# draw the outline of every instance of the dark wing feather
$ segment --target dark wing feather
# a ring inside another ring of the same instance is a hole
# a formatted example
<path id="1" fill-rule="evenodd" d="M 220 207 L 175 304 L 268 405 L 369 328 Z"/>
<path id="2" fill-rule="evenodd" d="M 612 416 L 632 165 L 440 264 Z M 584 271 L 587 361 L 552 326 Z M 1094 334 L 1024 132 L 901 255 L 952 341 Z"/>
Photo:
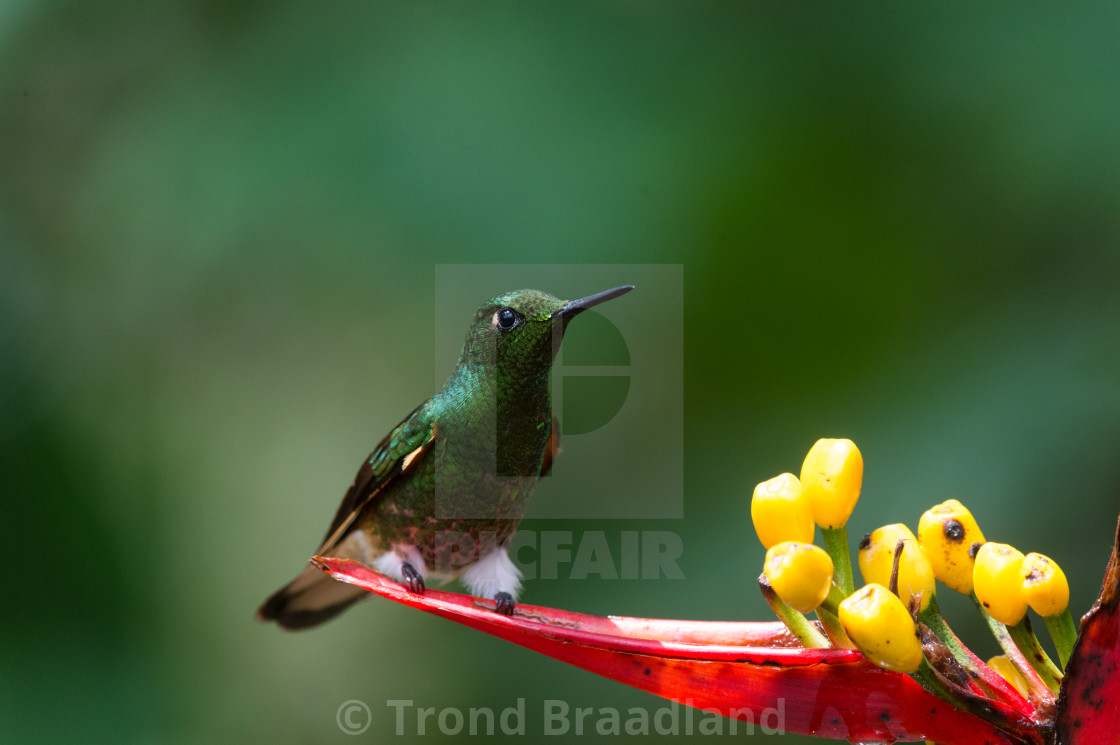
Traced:
<path id="1" fill-rule="evenodd" d="M 321 546 L 317 553 L 324 554 L 336 544 L 363 509 L 395 478 L 415 463 L 417 458 L 430 450 L 435 436 L 435 424 L 427 418 L 427 401 L 418 407 L 384 438 L 363 463 L 342 501 Z"/>

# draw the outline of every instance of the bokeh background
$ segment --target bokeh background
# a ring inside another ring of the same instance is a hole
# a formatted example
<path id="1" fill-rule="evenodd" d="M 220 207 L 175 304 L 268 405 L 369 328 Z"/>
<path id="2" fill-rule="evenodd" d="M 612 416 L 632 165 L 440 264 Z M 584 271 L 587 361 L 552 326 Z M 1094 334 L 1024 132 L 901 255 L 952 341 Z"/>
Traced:
<path id="1" fill-rule="evenodd" d="M 1116 7 L 925 7 L 659 3 L 104 2 L 0 1 L 0 452 L 5 610 L 0 615 L 0 740 L 16 743 L 353 742 L 334 723 L 341 701 L 366 700 L 376 716 L 363 741 L 393 739 L 388 698 L 439 707 L 507 706 L 524 696 L 531 715 L 549 698 L 580 706 L 657 709 L 663 701 L 386 601 L 367 602 L 316 632 L 286 635 L 252 620 L 257 603 L 296 570 L 319 538 L 362 456 L 411 407 L 434 391 L 434 277 L 438 264 L 683 264 L 683 519 L 536 521 L 533 529 L 676 531 L 683 539 L 682 580 L 535 580 L 523 600 L 590 612 L 714 619 L 769 619 L 753 583 L 764 555 L 749 525 L 748 498 L 755 482 L 798 466 L 817 436 L 851 436 L 862 447 L 868 472 L 852 532 L 916 518 L 926 506 L 954 495 L 969 502 L 989 537 L 1053 555 L 1068 570 L 1078 613 L 1096 596 L 1120 499 L 1120 65 Z M 945 599 L 954 625 L 983 653 L 995 653 L 965 605 Z M 627 401 L 655 418 L 657 399 Z M 565 495 L 541 488 L 551 514 Z"/>

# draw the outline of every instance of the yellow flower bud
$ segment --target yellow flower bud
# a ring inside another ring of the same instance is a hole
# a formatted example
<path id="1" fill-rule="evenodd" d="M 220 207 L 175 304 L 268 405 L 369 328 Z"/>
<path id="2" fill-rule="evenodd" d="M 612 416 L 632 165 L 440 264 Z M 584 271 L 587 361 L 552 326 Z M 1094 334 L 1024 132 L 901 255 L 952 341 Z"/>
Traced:
<path id="1" fill-rule="evenodd" d="M 965 594 L 971 593 L 973 586 L 973 566 L 976 552 L 985 541 L 984 537 L 971 513 L 957 500 L 951 499 L 926 511 L 920 519 L 918 529 L 918 540 L 938 580 L 950 588 Z"/>
<path id="2" fill-rule="evenodd" d="M 1054 561 L 1043 555 L 1033 552 L 1026 555 L 1021 568 L 1022 592 L 1026 601 L 1033 610 L 1043 617 L 1054 617 L 1066 611 L 1069 600 L 1069 586 L 1064 573 Z"/>
<path id="3" fill-rule="evenodd" d="M 899 540 L 903 540 L 903 550 L 899 561 L 898 584 L 898 596 L 908 607 L 911 597 L 921 596 L 921 610 L 925 610 L 935 594 L 935 577 L 929 562 L 909 528 L 902 524 L 892 524 L 880 528 L 865 536 L 859 545 L 858 561 L 865 584 L 873 583 L 889 587 L 894 562 L 895 550 Z"/>
<path id="4" fill-rule="evenodd" d="M 1022 591 L 1021 571 L 1024 558 L 1023 554 L 1009 545 L 989 542 L 982 546 L 976 556 L 974 571 L 974 591 L 983 606 L 992 617 L 1008 626 L 1017 625 L 1026 613 L 1027 603 Z"/>
<path id="5" fill-rule="evenodd" d="M 801 472 L 801 482 L 810 505 L 815 522 L 823 528 L 834 529 L 843 527 L 847 522 L 860 495 L 863 471 L 863 461 L 859 450 L 852 441 L 845 439 L 820 439 L 813 446 L 804 460 Z"/>
<path id="6" fill-rule="evenodd" d="M 765 559 L 764 572 L 776 594 L 788 605 L 802 613 L 807 613 L 817 608 L 828 595 L 833 569 L 831 557 L 822 549 L 809 543 L 783 542 L 769 548 Z"/>
<path id="7" fill-rule="evenodd" d="M 755 488 L 751 504 L 751 516 L 757 535 L 766 549 L 785 541 L 813 543 L 815 526 L 809 504 L 799 480 L 791 474 L 786 473 L 759 484 Z"/>
<path id="8" fill-rule="evenodd" d="M 1009 658 L 1005 655 L 999 655 L 993 657 L 987 661 L 987 665 L 990 667 L 1016 689 L 1021 696 L 1028 697 L 1029 689 L 1028 682 L 1019 670 Z"/>
<path id="9" fill-rule="evenodd" d="M 874 583 L 866 585 L 839 604 L 839 618 L 845 631 L 853 642 L 869 660 L 880 667 L 893 671 L 907 673 L 918 669 L 923 656 L 915 622 L 902 602 L 885 587 Z"/>

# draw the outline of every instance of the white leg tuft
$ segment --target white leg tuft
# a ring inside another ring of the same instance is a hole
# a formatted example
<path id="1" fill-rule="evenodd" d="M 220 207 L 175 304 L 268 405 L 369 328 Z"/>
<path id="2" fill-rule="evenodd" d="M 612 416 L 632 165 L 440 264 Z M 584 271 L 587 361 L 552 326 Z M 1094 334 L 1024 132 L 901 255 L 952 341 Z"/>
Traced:
<path id="1" fill-rule="evenodd" d="M 372 564 L 373 568 L 399 582 L 405 582 L 402 570 L 403 563 L 407 562 L 426 579 L 429 573 L 421 555 L 414 545 L 403 544 L 394 544 L 392 549 L 378 557 Z"/>
<path id="2" fill-rule="evenodd" d="M 493 550 L 465 569 L 459 578 L 472 594 L 483 598 L 492 599 L 500 592 L 508 593 L 515 601 L 521 591 L 522 576 L 520 571 L 508 556 L 508 543 Z"/>

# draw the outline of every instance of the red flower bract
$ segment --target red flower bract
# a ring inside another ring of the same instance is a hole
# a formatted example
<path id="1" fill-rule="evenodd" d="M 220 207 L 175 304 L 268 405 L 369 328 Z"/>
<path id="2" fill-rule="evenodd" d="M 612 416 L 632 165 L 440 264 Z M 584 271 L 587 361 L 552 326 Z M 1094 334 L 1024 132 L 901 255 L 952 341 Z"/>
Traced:
<path id="1" fill-rule="evenodd" d="M 982 667 L 982 686 L 971 680 L 971 706 L 984 720 L 931 695 L 909 676 L 872 666 L 857 650 L 803 648 L 781 623 L 709 622 L 592 616 L 519 603 L 512 618 L 495 613 L 493 601 L 433 590 L 415 595 L 391 579 L 356 561 L 316 556 L 311 561 L 337 579 L 401 603 L 438 615 L 595 673 L 683 704 L 795 733 L 863 742 L 929 740 L 946 745 L 1117 745 L 1120 741 L 1120 522 L 1100 597 L 1083 619 L 1057 702 L 1040 702 L 1038 710 Z M 994 698 L 983 695 L 984 685 Z"/>
<path id="2" fill-rule="evenodd" d="M 1059 698 L 1055 742 L 1061 745 L 1100 745 L 1120 743 L 1120 606 L 1120 523 L 1118 523 L 1116 540 L 1099 597 L 1092 608 L 1082 619 L 1080 632 L 1067 668 Z"/>
<path id="3" fill-rule="evenodd" d="M 878 669 L 855 650 L 802 648 L 781 623 L 709 622 L 592 616 L 519 603 L 512 618 L 493 612 L 493 602 L 458 594 L 430 590 L 419 596 L 357 561 L 316 556 L 312 561 L 338 579 L 401 603 L 438 615 L 617 681 L 681 703 L 758 723 L 767 712 L 787 732 L 864 742 L 926 739 L 953 745 L 992 743 L 1045 743 L 1048 729 L 998 700 L 991 703 L 1007 716 L 1006 731 L 933 697 L 906 675 Z"/>

